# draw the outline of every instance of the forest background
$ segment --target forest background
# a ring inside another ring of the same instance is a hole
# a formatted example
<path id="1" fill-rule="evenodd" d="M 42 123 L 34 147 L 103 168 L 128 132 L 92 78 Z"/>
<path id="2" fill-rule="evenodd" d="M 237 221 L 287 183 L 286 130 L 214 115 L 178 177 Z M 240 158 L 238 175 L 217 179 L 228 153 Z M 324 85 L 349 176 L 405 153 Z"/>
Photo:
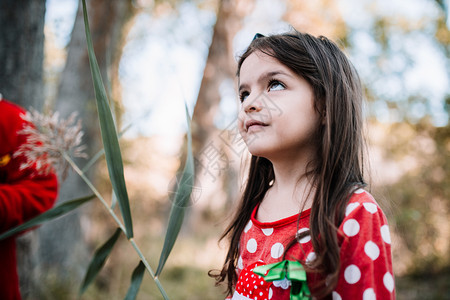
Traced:
<path id="1" fill-rule="evenodd" d="M 185 159 L 185 132 L 184 102 L 188 106 L 193 118 L 192 131 L 197 172 L 192 201 L 179 237 L 160 279 L 171 299 L 223 299 L 222 291 L 207 274 L 207 270 L 220 268 L 224 258 L 225 243 L 218 244 L 218 238 L 228 222 L 245 176 L 240 167 L 245 167 L 248 155 L 236 134 L 236 116 L 238 105 L 235 89 L 236 59 L 257 32 L 267 34 L 289 30 L 289 24 L 301 31 L 330 37 L 344 49 L 360 73 L 365 89 L 367 101 L 365 111 L 369 144 L 371 191 L 385 210 L 390 222 L 398 299 L 450 299 L 449 220 L 450 180 L 448 174 L 450 163 L 449 113 L 450 105 L 449 74 L 450 36 L 448 16 L 448 1 L 436 0 L 391 1 L 323 0 L 314 1 L 230 0 L 165 1 L 151 0 L 119 1 L 87 0 L 93 42 L 100 68 L 119 128 L 126 129 L 120 140 L 136 238 L 152 267 L 156 266 L 163 243 L 172 197 L 172 188 Z M 4 0 L 0 5 L 0 90 L 4 97 L 27 108 L 32 107 L 42 112 L 58 111 L 63 118 L 77 111 L 85 133 L 83 141 L 90 157 L 102 148 L 85 40 L 81 6 L 76 0 Z M 92 254 L 116 228 L 110 217 L 98 203 L 92 201 L 80 209 L 24 235 L 19 239 L 21 286 L 24 299 L 76 299 L 79 287 Z M 95 282 L 83 295 L 82 299 L 122 299 L 126 293 L 137 257 L 125 239 L 120 239 Z M 91 193 L 78 175 L 72 172 L 61 184 L 59 203 Z M 105 161 L 100 160 L 87 174 L 106 198 L 112 196 Z M 146 275 L 137 299 L 157 299 L 161 297 L 152 279 Z M 82 166 L 88 161 L 79 159 L 78 163 Z"/>

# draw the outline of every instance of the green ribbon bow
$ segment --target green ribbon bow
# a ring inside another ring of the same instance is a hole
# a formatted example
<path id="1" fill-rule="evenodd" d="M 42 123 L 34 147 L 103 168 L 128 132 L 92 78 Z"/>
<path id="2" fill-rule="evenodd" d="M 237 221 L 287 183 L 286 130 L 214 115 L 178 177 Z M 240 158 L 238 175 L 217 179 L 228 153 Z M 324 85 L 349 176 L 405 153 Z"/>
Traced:
<path id="1" fill-rule="evenodd" d="M 309 289 L 307 285 L 307 280 L 306 273 L 302 265 L 298 261 L 294 261 L 284 260 L 284 261 L 276 263 L 255 267 L 253 270 L 254 273 L 263 277 L 265 281 L 270 282 L 279 280 L 283 280 L 286 278 L 291 281 L 290 300 L 306 300 L 311 299 L 311 295 Z"/>

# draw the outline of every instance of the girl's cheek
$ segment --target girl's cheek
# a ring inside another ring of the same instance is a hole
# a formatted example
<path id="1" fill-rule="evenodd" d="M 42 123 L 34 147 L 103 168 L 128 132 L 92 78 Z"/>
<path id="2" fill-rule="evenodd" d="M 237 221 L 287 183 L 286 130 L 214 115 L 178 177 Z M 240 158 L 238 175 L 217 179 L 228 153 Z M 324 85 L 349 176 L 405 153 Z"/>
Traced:
<path id="1" fill-rule="evenodd" d="M 241 135 L 244 133 L 245 133 L 244 125 L 245 119 L 245 115 L 241 108 L 238 114 L 238 118 L 237 123 L 238 129 Z"/>
<path id="2" fill-rule="evenodd" d="M 241 124 L 238 124 L 238 128 L 239 134 L 242 136 L 240 137 L 244 137 L 246 134 L 245 130 Z"/>

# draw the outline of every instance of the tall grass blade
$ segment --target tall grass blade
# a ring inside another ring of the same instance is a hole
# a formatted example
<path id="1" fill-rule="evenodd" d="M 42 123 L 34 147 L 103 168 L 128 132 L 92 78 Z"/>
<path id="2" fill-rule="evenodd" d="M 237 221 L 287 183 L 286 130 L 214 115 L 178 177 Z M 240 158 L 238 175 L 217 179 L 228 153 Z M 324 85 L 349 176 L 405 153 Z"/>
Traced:
<path id="1" fill-rule="evenodd" d="M 186 105 L 186 117 L 188 125 L 187 134 L 188 141 L 187 146 L 187 156 L 185 166 L 178 184 L 178 188 L 175 195 L 172 205 L 166 235 L 157 270 L 155 274 L 157 277 L 161 272 L 177 238 L 179 232 L 184 218 L 185 211 L 188 206 L 194 183 L 195 178 L 194 173 L 194 163 L 192 151 L 192 147 L 191 124 L 188 110 Z"/>
<path id="2" fill-rule="evenodd" d="M 9 230 L 5 232 L 0 235 L 0 240 L 4 239 L 25 230 L 36 226 L 61 216 L 77 208 L 81 205 L 94 198 L 95 198 L 95 195 L 91 195 L 89 196 L 80 198 L 68 201 L 56 206 L 49 210 L 20 225 Z"/>
<path id="3" fill-rule="evenodd" d="M 131 283 L 125 298 L 123 299 L 126 300 L 135 300 L 140 287 L 142 282 L 144 273 L 145 271 L 145 266 L 144 264 L 141 260 L 138 265 L 134 270 L 132 274 Z"/>
<path id="4" fill-rule="evenodd" d="M 93 156 L 92 157 L 84 167 L 83 166 L 82 172 L 85 173 L 103 156 L 105 152 L 103 148 L 100 150 Z"/>
<path id="5" fill-rule="evenodd" d="M 133 237 L 133 228 L 128 196 L 125 184 L 123 172 L 123 165 L 116 128 L 108 101 L 93 47 L 89 26 L 85 0 L 82 0 L 85 29 L 91 73 L 92 75 L 99 117 L 102 137 L 107 165 L 111 182 L 119 203 L 120 209 L 126 230 L 126 234 L 128 239 Z"/>
<path id="6" fill-rule="evenodd" d="M 117 202 L 117 198 L 115 194 L 114 190 L 112 190 L 111 201 L 111 209 L 115 209 Z"/>
<path id="7" fill-rule="evenodd" d="M 103 148 L 97 152 L 88 162 L 84 167 L 83 166 L 82 172 L 85 173 L 104 155 L 105 151 Z M 121 138 L 126 131 L 130 128 L 132 124 L 130 124 L 127 126 L 120 132 L 119 133 L 118 137 Z"/>
<path id="8" fill-rule="evenodd" d="M 97 275 L 105 263 L 106 260 L 113 248 L 122 231 L 120 228 L 117 228 L 115 232 L 101 247 L 97 249 L 92 260 L 91 261 L 84 279 L 82 284 L 80 288 L 79 295 L 83 294 L 86 289 L 90 285 Z"/>

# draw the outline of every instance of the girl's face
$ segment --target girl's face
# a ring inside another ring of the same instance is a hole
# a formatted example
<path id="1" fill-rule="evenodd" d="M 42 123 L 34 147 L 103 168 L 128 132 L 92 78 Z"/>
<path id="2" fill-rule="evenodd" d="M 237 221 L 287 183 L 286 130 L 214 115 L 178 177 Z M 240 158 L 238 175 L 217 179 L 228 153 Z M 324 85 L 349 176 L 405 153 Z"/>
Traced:
<path id="1" fill-rule="evenodd" d="M 311 158 L 316 150 L 316 146 L 313 142 L 313 137 L 321 123 L 319 115 L 314 106 L 314 98 L 312 88 L 308 82 L 274 58 L 257 50 L 244 60 L 240 70 L 239 85 L 239 93 L 241 104 L 238 121 L 239 130 L 251 154 L 264 157 L 270 160 L 281 159 Z"/>

